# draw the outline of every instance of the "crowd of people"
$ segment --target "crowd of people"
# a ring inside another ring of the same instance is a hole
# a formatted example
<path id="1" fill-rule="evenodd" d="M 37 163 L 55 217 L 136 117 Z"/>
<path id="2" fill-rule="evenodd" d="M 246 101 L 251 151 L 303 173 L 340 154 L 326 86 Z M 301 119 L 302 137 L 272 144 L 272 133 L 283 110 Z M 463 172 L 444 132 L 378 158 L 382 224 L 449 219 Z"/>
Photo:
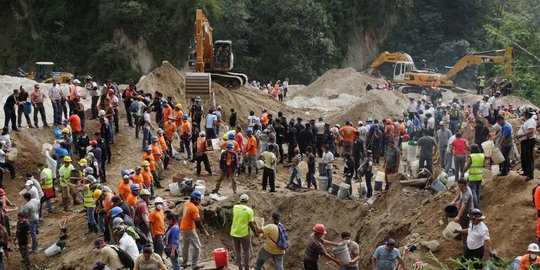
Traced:
<path id="1" fill-rule="evenodd" d="M 123 92 L 109 79 L 101 87 L 91 78 L 86 78 L 84 90 L 77 79 L 62 85 L 53 82 L 46 95 L 37 84 L 29 95 L 22 87 L 14 91 L 5 104 L 6 123 L 0 142 L 0 181 L 6 168 L 15 178 L 15 170 L 7 158 L 10 149 L 9 120 L 14 131 L 21 127 L 14 111 L 21 107 L 29 128 L 38 128 L 38 112 L 42 117 L 42 127 L 48 127 L 43 104 L 48 97 L 53 105 L 53 124 L 59 130 L 49 149 L 44 149 L 44 160 L 38 164 L 39 180 L 30 172 L 26 174 L 26 188 L 20 193 L 26 202 L 20 209 L 9 201 L 5 190 L 0 189 L 2 204 L 0 231 L 10 236 L 7 212 L 17 211 L 17 240 L 25 269 L 30 269 L 31 253 L 40 250 L 38 237 L 44 202 L 49 213 L 55 211 L 50 201 L 60 191 L 63 211 L 72 212 L 72 205 L 82 204 L 86 211 L 88 234 L 97 237 L 94 243 L 101 256 L 93 269 L 164 269 L 167 257 L 175 270 L 185 268 L 200 269 L 199 260 L 201 245 L 198 234 L 209 236 L 198 208 L 204 195 L 197 191 L 191 193 L 190 200 L 182 205 L 182 216 L 176 216 L 170 211 L 177 205 L 156 195 L 155 189 L 161 188 L 165 172 L 175 158 L 196 163 L 196 175 L 201 177 L 203 164 L 207 176 L 214 176 L 213 163 L 219 164 L 219 172 L 212 193 L 219 194 L 222 183 L 227 177 L 231 179 L 232 192 L 237 193 L 236 176 L 243 174 L 250 178 L 257 177 L 262 169 L 261 186 L 262 191 L 276 192 L 276 176 L 281 164 L 290 166 L 290 176 L 287 187 L 295 190 L 319 186 L 315 176 L 317 170 L 328 179 L 328 187 L 332 186 L 336 157 L 344 158 L 343 175 L 346 183 L 365 181 L 367 198 L 373 196 L 372 177 L 376 166 L 382 167 L 386 176 L 398 172 L 400 168 L 402 142 L 419 147 L 419 166 L 433 173 L 436 155 L 442 170 L 458 179 L 458 194 L 451 203 L 458 205 L 459 213 L 455 220 L 461 224 L 466 259 L 482 259 L 484 246 L 491 248 L 489 234 L 480 205 L 481 184 L 484 177 L 482 169 L 487 158 L 483 153 L 482 143 L 491 139 L 505 157 L 499 176 L 507 176 L 513 163 L 519 160 L 526 181 L 534 179 L 534 149 L 537 123 L 536 110 L 529 106 L 513 108 L 512 104 L 499 104 L 501 93 L 497 91 L 471 104 L 457 98 L 445 103 L 440 95 L 412 99 L 403 115 L 379 119 L 367 118 L 356 122 L 346 121 L 343 126 L 324 122 L 322 117 L 305 121 L 300 117 L 288 118 L 281 111 L 275 115 L 266 109 L 256 113 L 253 109 L 243 122 L 233 108 L 229 108 L 227 120 L 222 105 L 204 111 L 202 99 L 194 96 L 186 107 L 159 92 L 149 93 L 139 90 L 132 81 Z M 249 269 L 250 248 L 250 229 L 257 235 L 265 235 L 266 242 L 257 259 L 256 269 L 261 269 L 267 259 L 272 259 L 277 269 L 283 269 L 283 256 L 288 247 L 287 232 L 277 211 L 272 214 L 272 223 L 261 228 L 254 219 L 247 194 L 242 194 L 233 209 L 233 220 L 230 233 L 234 246 L 236 264 L 242 269 Z M 349 232 L 342 232 L 340 243 L 324 240 L 326 230 L 323 224 L 315 224 L 307 242 L 303 260 L 305 270 L 318 269 L 319 256 L 324 256 L 346 270 L 358 269 L 359 251 Z M 118 172 L 108 174 L 107 167 L 113 161 L 111 147 L 120 128 L 120 103 L 124 103 L 126 122 L 141 143 L 141 162 L 119 172 L 120 181 L 114 182 Z M 395 241 L 391 239 L 375 250 L 371 259 L 374 269 L 392 269 L 397 263 L 405 267 Z M 324 245 L 335 246 L 346 245 L 353 260 L 344 264 L 325 250 Z M 278 99 L 286 97 L 288 80 L 262 86 Z M 85 109 L 80 102 L 88 94 L 91 99 L 90 120 L 96 119 L 98 126 L 92 132 L 87 128 Z M 525 120 L 516 134 L 508 119 L 521 117 Z M 217 148 L 222 150 L 216 162 L 210 162 L 208 151 Z M 29 120 L 29 113 L 25 106 L 34 108 L 34 125 Z M 496 136 L 490 138 L 488 124 L 496 130 Z M 475 138 L 469 142 L 463 133 L 473 133 Z M 307 163 L 307 171 L 300 167 L 301 162 Z M 515 149 L 518 140 L 522 151 Z M 540 240 L 540 217 L 537 236 Z M 385 189 L 389 190 L 390 182 L 386 181 Z M 355 196 L 351 187 L 348 196 Z M 215 144 L 215 138 L 220 138 L 221 143 Z M 538 248 L 528 250 L 534 253 Z"/>
<path id="2" fill-rule="evenodd" d="M 263 91 L 267 92 L 268 95 L 272 96 L 282 102 L 284 98 L 286 98 L 288 91 L 289 84 L 289 80 L 287 77 L 284 81 L 278 80 L 275 82 L 270 81 L 266 84 L 253 80 L 250 84 L 251 86 Z"/>

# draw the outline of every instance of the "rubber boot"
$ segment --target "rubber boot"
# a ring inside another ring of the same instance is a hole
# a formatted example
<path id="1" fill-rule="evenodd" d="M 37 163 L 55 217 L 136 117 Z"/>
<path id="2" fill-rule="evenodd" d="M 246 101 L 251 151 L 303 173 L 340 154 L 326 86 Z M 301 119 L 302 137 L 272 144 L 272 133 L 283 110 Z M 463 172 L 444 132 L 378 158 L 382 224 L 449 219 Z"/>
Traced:
<path id="1" fill-rule="evenodd" d="M 88 230 L 87 234 L 89 234 L 93 233 L 93 225 L 89 223 L 87 223 Z"/>
<path id="2" fill-rule="evenodd" d="M 252 177 L 251 176 L 252 169 L 251 166 L 248 166 L 248 177 Z"/>
<path id="3" fill-rule="evenodd" d="M 98 234 L 99 232 L 97 224 L 95 224 L 91 225 L 91 226 L 94 233 Z"/>

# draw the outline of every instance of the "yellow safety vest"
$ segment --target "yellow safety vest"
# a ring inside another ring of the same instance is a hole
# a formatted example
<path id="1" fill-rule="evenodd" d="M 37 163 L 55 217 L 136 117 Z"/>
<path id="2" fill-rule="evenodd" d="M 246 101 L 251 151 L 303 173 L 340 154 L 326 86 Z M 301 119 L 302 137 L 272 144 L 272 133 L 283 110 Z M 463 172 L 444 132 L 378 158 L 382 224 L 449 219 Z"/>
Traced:
<path id="1" fill-rule="evenodd" d="M 43 191 L 44 190 L 49 189 L 53 187 L 53 177 L 52 170 L 48 168 L 44 168 L 42 171 L 42 173 L 45 173 L 45 180 L 42 186 Z"/>
<path id="2" fill-rule="evenodd" d="M 482 181 L 484 177 L 483 170 L 484 161 L 485 157 L 484 154 L 480 153 L 476 153 L 474 154 L 470 154 L 471 162 L 471 164 L 469 170 L 469 181 Z"/>
<path id="3" fill-rule="evenodd" d="M 60 178 L 59 177 L 59 182 L 62 187 L 64 187 L 68 186 L 69 180 L 71 176 L 71 171 L 75 169 L 74 168 L 73 165 L 69 165 L 67 168 L 65 165 L 62 165 L 59 170 Z"/>
<path id="4" fill-rule="evenodd" d="M 85 192 L 83 193 L 84 195 L 84 202 L 83 204 L 85 208 L 94 208 L 96 207 L 94 198 L 93 197 L 93 193 L 90 188 L 90 184 L 86 184 L 85 186 L 84 184 Z"/>

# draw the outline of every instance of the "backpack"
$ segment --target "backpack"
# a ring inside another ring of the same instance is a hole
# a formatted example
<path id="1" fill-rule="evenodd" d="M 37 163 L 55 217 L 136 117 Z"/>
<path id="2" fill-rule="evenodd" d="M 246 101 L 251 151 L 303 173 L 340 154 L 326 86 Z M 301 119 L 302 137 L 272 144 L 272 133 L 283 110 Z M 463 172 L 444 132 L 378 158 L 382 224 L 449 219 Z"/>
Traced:
<path id="1" fill-rule="evenodd" d="M 373 131 L 372 134 L 374 137 L 374 138 L 378 139 L 382 137 L 382 133 L 378 125 L 373 125 L 372 127 Z"/>
<path id="2" fill-rule="evenodd" d="M 134 265 L 134 262 L 130 255 L 128 253 L 114 245 L 111 245 L 111 248 L 116 251 L 117 254 L 123 266 L 128 268 L 133 269 Z"/>
<path id="3" fill-rule="evenodd" d="M 278 223 L 277 225 L 279 233 L 278 236 L 278 240 L 276 241 L 271 238 L 270 238 L 275 244 L 276 242 L 277 247 L 283 250 L 287 250 L 289 247 L 289 237 L 287 232 L 285 228 L 282 223 Z"/>
<path id="4" fill-rule="evenodd" d="M 142 247 L 146 246 L 146 245 L 148 242 L 147 236 L 138 228 L 137 227 L 129 226 L 130 227 L 126 227 L 125 232 L 133 238 L 136 242 L 138 246 Z"/>
<path id="5" fill-rule="evenodd" d="M 137 100 L 135 100 L 130 104 L 129 111 L 133 113 L 137 113 L 139 109 L 139 103 L 138 105 L 139 101 Z"/>
<path id="6" fill-rule="evenodd" d="M 453 120 L 458 120 L 459 114 L 458 110 L 456 109 L 454 109 L 450 111 L 450 119 Z"/>

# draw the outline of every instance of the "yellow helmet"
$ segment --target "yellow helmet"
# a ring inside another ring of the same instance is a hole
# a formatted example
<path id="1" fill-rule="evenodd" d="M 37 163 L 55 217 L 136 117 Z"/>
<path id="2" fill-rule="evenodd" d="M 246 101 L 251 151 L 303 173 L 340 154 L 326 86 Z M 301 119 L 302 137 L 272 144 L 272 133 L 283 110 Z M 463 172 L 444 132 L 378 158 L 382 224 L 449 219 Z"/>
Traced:
<path id="1" fill-rule="evenodd" d="M 69 129 L 65 128 L 62 130 L 63 135 L 64 134 L 69 134 L 70 133 Z"/>
<path id="2" fill-rule="evenodd" d="M 81 165 L 87 165 L 88 163 L 88 161 L 87 160 L 83 158 L 84 159 L 80 159 L 78 163 Z"/>
<path id="3" fill-rule="evenodd" d="M 70 156 L 66 156 L 63 158 L 63 162 L 72 162 L 72 160 Z"/>
<path id="4" fill-rule="evenodd" d="M 145 167 L 149 166 L 150 164 L 150 162 L 146 160 L 145 159 L 142 163 L 142 166 Z"/>
<path id="5" fill-rule="evenodd" d="M 94 200 L 98 200 L 101 195 L 103 194 L 102 190 L 98 189 L 95 189 L 93 193 L 93 196 Z"/>
<path id="6" fill-rule="evenodd" d="M 183 107 L 181 103 L 177 103 L 175 106 L 175 108 L 180 109 L 184 108 Z"/>

